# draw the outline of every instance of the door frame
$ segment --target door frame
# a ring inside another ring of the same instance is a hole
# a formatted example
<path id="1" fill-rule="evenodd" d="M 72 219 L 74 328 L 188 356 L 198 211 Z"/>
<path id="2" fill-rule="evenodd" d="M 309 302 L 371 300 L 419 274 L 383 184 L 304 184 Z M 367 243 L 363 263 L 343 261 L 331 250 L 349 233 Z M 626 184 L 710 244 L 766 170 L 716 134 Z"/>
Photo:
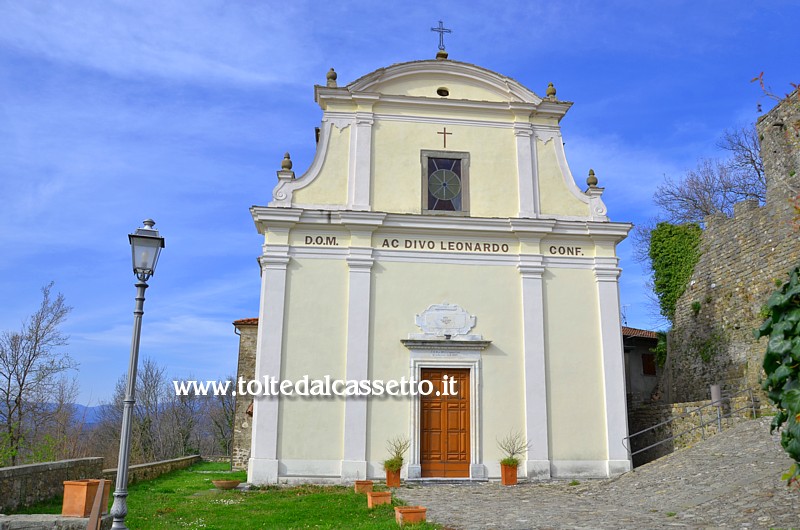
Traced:
<path id="1" fill-rule="evenodd" d="M 489 345 L 490 341 L 476 340 L 472 341 L 404 340 L 404 344 L 410 351 L 410 377 L 420 382 L 422 369 L 468 369 L 470 381 L 470 420 L 469 425 L 470 447 L 470 476 L 461 480 L 488 479 L 486 468 L 482 461 L 481 428 L 481 351 Z M 410 437 L 409 463 L 407 467 L 407 478 L 412 479 L 421 478 L 420 438 L 421 428 L 421 399 L 416 394 L 412 399 L 409 430 Z"/>

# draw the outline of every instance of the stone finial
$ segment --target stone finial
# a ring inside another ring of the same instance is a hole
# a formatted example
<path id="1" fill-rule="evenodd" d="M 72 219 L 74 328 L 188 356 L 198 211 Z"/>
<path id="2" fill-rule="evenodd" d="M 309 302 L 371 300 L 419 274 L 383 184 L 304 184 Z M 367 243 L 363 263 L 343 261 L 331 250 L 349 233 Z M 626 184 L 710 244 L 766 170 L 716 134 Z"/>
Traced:
<path id="1" fill-rule="evenodd" d="M 598 179 L 596 178 L 595 173 L 593 169 L 590 169 L 589 172 L 588 177 L 586 180 L 587 185 L 590 187 L 596 187 L 598 183 Z"/>
<path id="2" fill-rule="evenodd" d="M 330 69 L 326 75 L 327 83 L 325 84 L 329 87 L 337 87 L 337 78 L 338 76 L 334 69 L 335 68 L 330 68 Z"/>
<path id="3" fill-rule="evenodd" d="M 288 152 L 286 152 L 283 159 L 281 163 L 281 169 L 284 171 L 290 171 L 292 168 L 293 164 L 291 160 L 290 155 Z"/>
<path id="4" fill-rule="evenodd" d="M 553 82 L 549 82 L 546 91 L 546 95 L 549 99 L 554 100 L 556 99 L 556 87 L 555 89 Z"/>
<path id="5" fill-rule="evenodd" d="M 448 57 L 448 52 L 445 50 L 441 49 L 437 51 L 436 55 L 436 59 L 439 60 L 446 60 Z"/>

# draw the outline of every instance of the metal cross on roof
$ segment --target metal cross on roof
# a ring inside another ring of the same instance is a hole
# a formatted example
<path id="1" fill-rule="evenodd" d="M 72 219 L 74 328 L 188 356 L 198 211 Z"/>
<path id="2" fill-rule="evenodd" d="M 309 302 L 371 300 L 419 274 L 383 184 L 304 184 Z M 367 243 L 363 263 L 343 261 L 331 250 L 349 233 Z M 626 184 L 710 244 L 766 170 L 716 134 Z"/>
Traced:
<path id="1" fill-rule="evenodd" d="M 439 20 L 439 26 L 431 29 L 433 31 L 439 33 L 439 47 L 438 45 L 439 50 L 445 50 L 444 39 L 444 33 L 452 33 L 451 29 L 444 28 L 443 21 Z"/>

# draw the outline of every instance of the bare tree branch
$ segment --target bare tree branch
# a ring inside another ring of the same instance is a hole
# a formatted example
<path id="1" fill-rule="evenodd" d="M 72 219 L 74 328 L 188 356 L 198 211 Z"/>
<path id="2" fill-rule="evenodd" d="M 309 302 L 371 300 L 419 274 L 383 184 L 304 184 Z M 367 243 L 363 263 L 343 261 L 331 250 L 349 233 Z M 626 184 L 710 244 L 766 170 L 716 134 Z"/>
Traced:
<path id="1" fill-rule="evenodd" d="M 52 403 L 53 396 L 57 396 L 61 374 L 76 367 L 76 363 L 67 353 L 59 352 L 60 348 L 67 345 L 68 338 L 59 330 L 72 308 L 65 304 L 64 296 L 60 293 L 52 299 L 51 293 L 53 282 L 42 288 L 42 300 L 37 311 L 24 321 L 19 332 L 4 331 L 0 337 L 0 429 L 0 466 L 4 463 L 15 465 L 34 452 L 32 447 L 24 445 L 27 438 L 34 442 L 40 426 L 53 418 L 58 412 Z"/>

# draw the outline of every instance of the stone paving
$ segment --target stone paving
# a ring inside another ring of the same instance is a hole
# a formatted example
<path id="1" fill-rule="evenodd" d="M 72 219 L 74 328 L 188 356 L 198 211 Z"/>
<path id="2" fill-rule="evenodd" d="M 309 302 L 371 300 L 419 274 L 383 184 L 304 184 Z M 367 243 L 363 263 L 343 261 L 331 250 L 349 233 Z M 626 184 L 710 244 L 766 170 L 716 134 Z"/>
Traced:
<path id="1" fill-rule="evenodd" d="M 790 466 L 791 461 L 779 445 L 779 435 L 769 436 L 769 417 L 743 423 L 695 445 L 666 456 L 615 479 L 583 480 L 572 486 L 565 480 L 529 483 L 507 488 L 497 483 L 463 484 L 407 485 L 397 490 L 396 496 L 411 504 L 419 504 L 428 507 L 428 520 L 439 523 L 449 529 L 541 529 L 560 528 L 583 529 L 734 528 L 800 528 L 800 491 L 788 488 L 780 477 Z"/>

